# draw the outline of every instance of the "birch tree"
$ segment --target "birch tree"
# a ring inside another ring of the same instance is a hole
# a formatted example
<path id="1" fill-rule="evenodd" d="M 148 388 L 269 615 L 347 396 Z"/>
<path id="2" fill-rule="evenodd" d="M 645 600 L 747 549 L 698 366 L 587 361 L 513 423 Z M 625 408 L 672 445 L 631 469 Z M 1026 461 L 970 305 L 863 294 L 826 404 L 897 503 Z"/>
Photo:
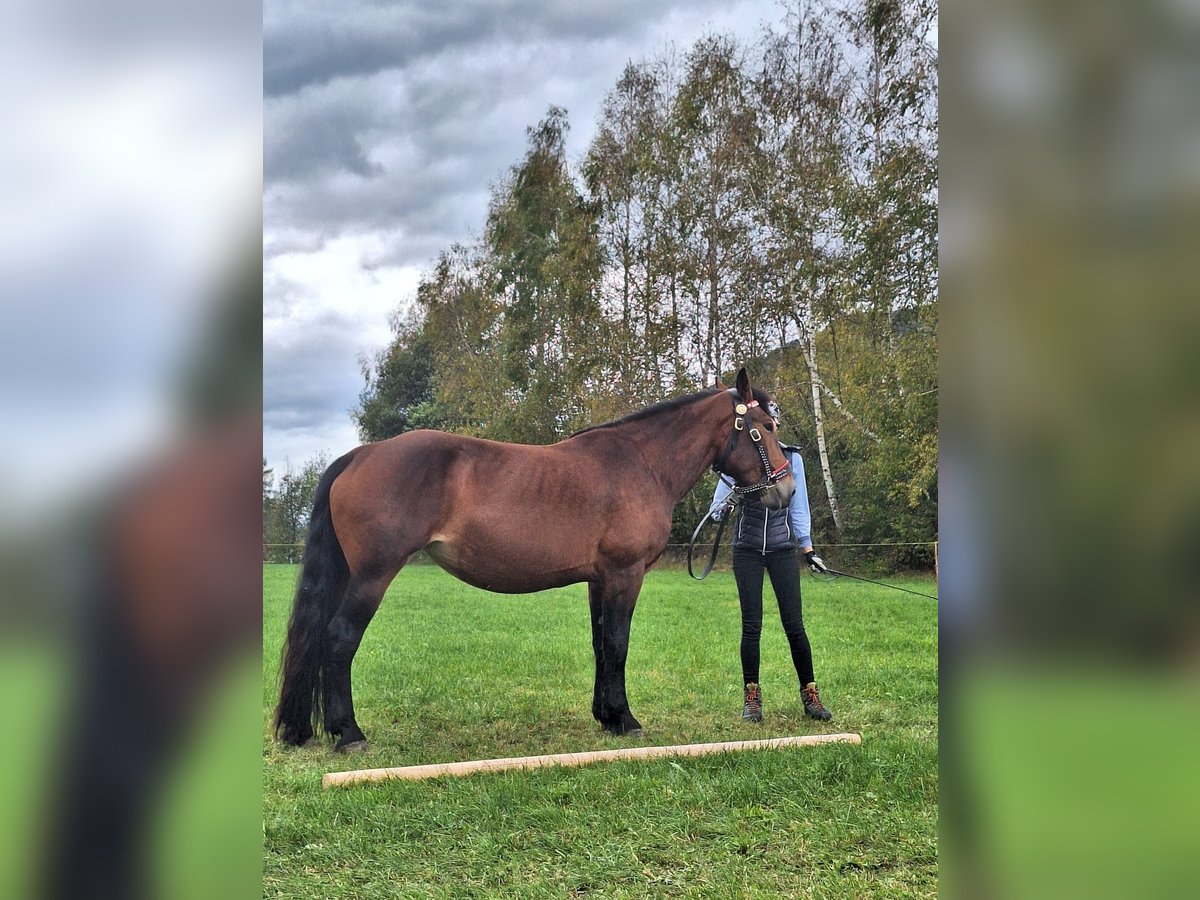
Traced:
<path id="1" fill-rule="evenodd" d="M 598 128 L 583 165 L 584 180 L 599 214 L 599 237 L 608 265 L 600 284 L 602 306 L 609 317 L 621 323 L 612 333 L 617 364 L 612 367 L 612 381 L 621 385 L 624 395 L 649 403 L 664 394 L 663 364 L 671 357 L 672 323 L 664 311 L 656 277 L 660 193 L 665 169 L 657 153 L 663 120 L 661 95 L 656 70 L 649 64 L 630 63 L 603 103 Z"/>
<path id="2" fill-rule="evenodd" d="M 748 351 L 756 325 L 748 273 L 753 257 L 748 180 L 757 137 L 757 123 L 738 49 L 729 38 L 715 36 L 699 40 L 685 61 L 686 74 L 675 99 L 672 126 L 676 133 L 680 187 L 675 214 L 681 230 L 685 296 L 690 300 L 690 326 L 697 376 L 701 384 L 709 384 Z"/>
<path id="3" fill-rule="evenodd" d="M 816 335 L 823 322 L 818 312 L 830 308 L 822 299 L 834 281 L 839 253 L 836 197 L 846 176 L 845 146 L 842 118 L 846 94 L 842 55 L 823 15 L 815 14 L 808 2 L 802 2 L 788 9 L 783 32 L 770 34 L 764 41 L 762 71 L 756 88 L 764 127 L 756 203 L 776 292 L 773 308 L 794 326 L 809 385 L 812 416 L 822 479 L 835 529 L 840 531 L 843 525 L 827 434 L 824 400 L 831 397 L 837 407 L 846 410 L 822 379 Z"/>

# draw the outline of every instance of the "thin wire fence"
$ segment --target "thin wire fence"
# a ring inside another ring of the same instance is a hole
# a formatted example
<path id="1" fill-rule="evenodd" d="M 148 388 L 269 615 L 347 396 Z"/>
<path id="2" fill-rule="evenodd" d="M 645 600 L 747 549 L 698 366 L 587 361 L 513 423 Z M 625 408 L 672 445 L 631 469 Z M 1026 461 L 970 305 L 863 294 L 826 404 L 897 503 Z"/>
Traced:
<path id="1" fill-rule="evenodd" d="M 830 566 L 849 571 L 882 574 L 907 571 L 937 573 L 937 541 L 906 541 L 861 543 L 848 542 L 814 543 L 814 549 Z M 667 547 L 657 565 L 686 567 L 689 544 L 683 543 L 670 543 Z M 705 565 L 712 551 L 712 535 L 702 536 L 696 545 L 693 556 L 698 572 Z M 727 535 L 718 551 L 713 571 L 729 571 L 732 567 L 732 545 Z"/>
<path id="2" fill-rule="evenodd" d="M 917 541 L 856 543 L 852 542 L 820 543 L 815 546 L 816 551 L 831 566 L 848 570 L 861 569 L 866 572 L 925 571 L 937 574 L 938 541 Z M 300 563 L 303 543 L 263 543 L 263 563 L 282 564 Z M 656 567 L 687 567 L 688 543 L 669 543 Z M 718 551 L 715 571 L 730 570 L 732 561 L 732 546 L 727 538 Z M 694 558 L 703 564 L 711 552 L 711 537 L 706 541 L 697 542 Z M 432 564 L 432 560 L 421 550 L 409 559 L 409 564 Z"/>

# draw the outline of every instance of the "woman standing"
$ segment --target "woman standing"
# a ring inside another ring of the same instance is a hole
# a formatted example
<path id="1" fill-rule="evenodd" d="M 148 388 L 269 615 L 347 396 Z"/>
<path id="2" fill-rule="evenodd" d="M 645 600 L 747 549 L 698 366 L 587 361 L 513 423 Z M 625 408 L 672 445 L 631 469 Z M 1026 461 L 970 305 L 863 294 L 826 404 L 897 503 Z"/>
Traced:
<path id="1" fill-rule="evenodd" d="M 762 695 L 759 680 L 760 643 L 763 613 L 762 599 L 764 570 L 768 573 L 778 602 L 780 616 L 799 680 L 801 696 L 806 716 L 827 721 L 832 715 L 822 704 L 815 681 L 811 646 L 803 624 L 798 548 L 813 571 L 825 571 L 822 560 L 814 554 L 810 537 L 811 523 L 803 462 L 798 448 L 780 444 L 792 467 L 796 489 L 788 508 L 770 511 L 754 494 L 743 501 L 733 536 L 733 570 L 739 596 L 742 629 L 740 649 L 744 689 L 743 719 L 759 723 L 762 718 Z M 731 485 L 722 477 L 718 481 L 710 511 L 714 521 L 720 521 L 730 508 Z M 779 426 L 782 413 L 773 400 L 768 407 L 776 430 Z"/>

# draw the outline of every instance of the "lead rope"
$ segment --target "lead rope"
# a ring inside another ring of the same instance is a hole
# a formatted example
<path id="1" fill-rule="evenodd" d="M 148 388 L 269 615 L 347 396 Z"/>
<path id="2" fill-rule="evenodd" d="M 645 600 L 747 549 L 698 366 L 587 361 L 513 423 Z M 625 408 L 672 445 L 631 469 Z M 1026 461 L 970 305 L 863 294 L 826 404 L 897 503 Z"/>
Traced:
<path id="1" fill-rule="evenodd" d="M 696 527 L 689 543 L 687 560 L 688 564 L 688 573 L 695 580 L 702 580 L 708 576 L 714 567 L 724 529 L 730 519 L 739 501 L 732 500 L 722 507 L 726 512 L 720 521 L 709 560 L 703 572 L 698 576 L 693 573 L 693 558 L 694 548 L 701 530 L 705 524 L 712 516 L 713 510 L 709 510 Z"/>
<path id="2" fill-rule="evenodd" d="M 939 597 L 895 585 L 836 570 L 825 566 L 825 572 L 831 578 L 822 578 L 810 570 L 810 575 L 820 581 L 832 581 L 839 577 L 844 577 L 916 595 L 937 601 Z"/>

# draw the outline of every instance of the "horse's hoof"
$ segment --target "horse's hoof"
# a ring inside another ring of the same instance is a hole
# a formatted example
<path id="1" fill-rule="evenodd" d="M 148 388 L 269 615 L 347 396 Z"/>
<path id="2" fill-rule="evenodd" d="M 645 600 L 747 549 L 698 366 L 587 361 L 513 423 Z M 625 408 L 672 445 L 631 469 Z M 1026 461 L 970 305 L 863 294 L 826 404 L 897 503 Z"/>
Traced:
<path id="1" fill-rule="evenodd" d="M 368 748 L 368 742 L 364 739 L 342 744 L 339 743 L 335 748 L 335 751 L 343 754 L 365 752 Z"/>
<path id="2" fill-rule="evenodd" d="M 311 729 L 299 729 L 285 728 L 282 734 L 278 736 L 280 742 L 285 745 L 292 748 L 299 748 L 307 746 L 312 742 L 315 736 Z"/>

